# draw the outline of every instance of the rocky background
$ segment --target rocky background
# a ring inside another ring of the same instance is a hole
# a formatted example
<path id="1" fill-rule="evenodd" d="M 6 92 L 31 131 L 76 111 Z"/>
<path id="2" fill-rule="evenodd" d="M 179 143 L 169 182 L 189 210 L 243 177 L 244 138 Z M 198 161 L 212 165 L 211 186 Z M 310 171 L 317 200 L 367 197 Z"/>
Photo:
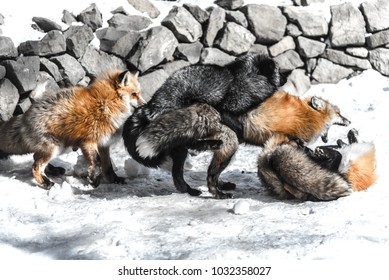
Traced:
<path id="1" fill-rule="evenodd" d="M 11 38 L 0 36 L 0 121 L 5 121 L 15 114 L 22 114 L 27 110 L 39 92 L 77 85 L 87 85 L 104 71 L 114 68 L 125 69 L 137 69 L 141 74 L 140 80 L 145 98 L 149 99 L 155 91 L 171 73 L 184 66 L 197 63 L 223 65 L 233 60 L 236 56 L 249 52 L 261 52 L 272 56 L 279 64 L 283 73 L 288 76 L 288 81 L 284 88 L 292 93 L 299 94 L 304 93 L 313 83 L 336 83 L 340 80 L 372 68 L 389 77 L 389 0 L 369 0 L 358 6 L 348 3 L 331 6 L 331 18 L 329 22 L 321 12 L 312 12 L 308 6 L 313 2 L 320 2 L 324 0 L 295 0 L 293 6 L 279 7 L 253 4 L 243 5 L 243 0 L 216 0 L 215 5 L 205 10 L 196 5 L 186 4 L 172 8 L 167 17 L 157 27 L 152 22 L 161 12 L 148 0 L 127 0 L 134 8 L 144 13 L 144 16 L 130 15 L 121 7 L 114 10 L 106 28 L 102 28 L 103 22 L 102 16 L 97 6 L 93 3 L 78 15 L 74 15 L 64 9 L 62 19 L 69 27 L 64 31 L 58 23 L 39 17 L 34 17 L 32 27 L 45 33 L 41 40 L 24 42 L 16 47 Z M 100 42 L 99 50 L 95 48 L 91 42 L 96 36 Z M 0 15 L 0 35 L 2 25 L 7 19 Z"/>

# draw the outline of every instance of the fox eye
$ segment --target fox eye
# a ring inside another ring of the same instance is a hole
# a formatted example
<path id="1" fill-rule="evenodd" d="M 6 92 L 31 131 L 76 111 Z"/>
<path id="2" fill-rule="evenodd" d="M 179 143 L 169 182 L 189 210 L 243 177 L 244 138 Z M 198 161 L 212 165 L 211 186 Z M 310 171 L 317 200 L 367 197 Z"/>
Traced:
<path id="1" fill-rule="evenodd" d="M 131 95 L 133 97 L 137 97 L 138 93 L 136 92 L 132 92 Z"/>

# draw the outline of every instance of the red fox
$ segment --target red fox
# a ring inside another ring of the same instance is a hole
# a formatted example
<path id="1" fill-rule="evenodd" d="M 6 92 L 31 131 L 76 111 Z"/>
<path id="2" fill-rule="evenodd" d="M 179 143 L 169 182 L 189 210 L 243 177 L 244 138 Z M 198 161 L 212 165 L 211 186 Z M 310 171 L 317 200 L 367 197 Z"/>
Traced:
<path id="1" fill-rule="evenodd" d="M 365 190 L 375 183 L 377 179 L 376 169 L 375 148 L 373 143 L 358 143 L 355 130 L 351 130 L 348 134 L 349 141 L 349 145 L 344 144 L 342 140 L 338 140 L 338 145 L 325 146 L 317 147 L 314 151 L 306 147 L 296 145 L 296 143 L 286 141 L 279 137 L 273 137 L 266 142 L 263 152 L 259 157 L 258 162 L 258 175 L 268 189 L 282 199 L 296 198 L 302 200 L 331 200 L 348 195 L 355 191 Z"/>
<path id="2" fill-rule="evenodd" d="M 97 156 L 101 161 L 102 174 L 111 182 L 124 182 L 123 178 L 118 177 L 113 170 L 109 152 L 110 145 L 116 140 L 120 139 L 123 124 L 132 113 L 135 107 L 145 103 L 141 95 L 140 85 L 138 81 L 138 73 L 134 74 L 128 71 L 113 71 L 104 74 L 87 87 L 76 87 L 65 89 L 34 102 L 27 112 L 22 115 L 15 116 L 8 121 L 0 125 L 1 136 L 0 141 L 0 156 L 18 155 L 22 154 L 33 153 L 34 162 L 32 168 L 33 176 L 41 187 L 48 189 L 55 184 L 45 175 L 45 168 L 51 159 L 59 155 L 66 147 L 79 147 L 89 164 L 88 173 L 88 181 L 94 186 L 98 186 L 101 176 L 96 173 Z"/>
<path id="3" fill-rule="evenodd" d="M 341 125 L 347 125 L 351 123 L 340 114 L 338 107 L 318 97 L 303 99 L 286 93 L 276 92 L 257 107 L 242 116 L 235 119 L 231 119 L 229 125 L 225 125 L 219 112 L 207 104 L 195 104 L 191 106 L 163 114 L 151 121 L 141 133 L 135 144 L 134 148 L 142 159 L 151 167 L 156 167 L 165 161 L 170 155 L 173 159 L 172 173 L 175 186 L 180 192 L 187 192 L 192 195 L 200 195 L 199 191 L 192 189 L 185 181 L 183 177 L 183 168 L 189 148 L 201 150 L 208 149 L 214 150 L 213 158 L 208 169 L 207 182 L 210 193 L 216 198 L 228 198 L 232 195 L 223 193 L 221 189 L 232 189 L 235 185 L 231 183 L 225 183 L 219 180 L 220 174 L 227 166 L 238 148 L 239 142 L 262 146 L 272 136 L 279 135 L 285 138 L 298 139 L 305 142 L 309 142 L 321 136 L 326 141 L 329 127 L 334 124 Z M 237 134 L 242 135 L 238 139 Z"/>

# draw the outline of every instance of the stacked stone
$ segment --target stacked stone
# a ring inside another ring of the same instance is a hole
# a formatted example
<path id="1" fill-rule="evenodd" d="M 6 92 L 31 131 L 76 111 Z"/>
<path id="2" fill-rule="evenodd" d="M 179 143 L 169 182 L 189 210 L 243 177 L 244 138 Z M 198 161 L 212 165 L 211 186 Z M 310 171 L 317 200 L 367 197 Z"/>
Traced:
<path id="1" fill-rule="evenodd" d="M 129 69 L 139 71 L 144 96 L 148 100 L 155 91 L 174 71 L 191 64 L 210 64 L 222 66 L 234 60 L 237 56 L 251 52 L 264 53 L 274 58 L 279 63 L 281 71 L 289 78 L 284 89 L 296 94 L 302 94 L 314 83 L 333 83 L 372 67 L 384 75 L 389 75 L 389 0 L 368 0 L 359 6 L 348 3 L 330 6 L 331 17 L 329 21 L 322 12 L 310 9 L 309 5 L 324 0 L 294 0 L 294 6 L 277 7 L 261 4 L 244 4 L 244 0 L 216 0 L 216 5 L 205 10 L 194 4 L 186 4 L 174 7 L 158 26 L 153 25 L 153 19 L 159 16 L 160 11 L 148 0 L 127 1 L 143 15 L 129 15 L 122 6 L 112 11 L 112 17 L 107 20 L 108 27 L 103 28 L 102 15 L 94 3 L 78 15 L 74 15 L 64 9 L 62 21 L 70 26 L 64 30 L 55 22 L 39 17 L 34 17 L 32 27 L 45 33 L 41 40 L 23 42 L 17 48 L 9 37 L 0 36 L 0 120 L 8 120 L 12 115 L 25 112 L 38 91 L 53 90 L 66 86 L 85 85 L 105 71 L 112 69 Z M 0 16 L 0 25 L 7 20 Z"/>

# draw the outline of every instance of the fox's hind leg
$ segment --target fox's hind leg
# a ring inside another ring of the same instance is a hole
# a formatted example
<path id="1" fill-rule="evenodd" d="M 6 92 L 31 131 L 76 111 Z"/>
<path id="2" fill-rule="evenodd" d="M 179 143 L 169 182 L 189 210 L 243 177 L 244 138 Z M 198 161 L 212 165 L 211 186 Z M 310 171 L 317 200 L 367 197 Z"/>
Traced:
<path id="1" fill-rule="evenodd" d="M 235 133 L 227 126 L 223 125 L 221 130 L 218 134 L 214 135 L 214 138 L 220 138 L 222 144 L 219 149 L 215 151 L 212 160 L 208 169 L 207 181 L 209 192 L 216 198 L 221 199 L 230 198 L 233 196 L 229 193 L 223 193 L 222 190 L 224 189 L 228 189 L 230 190 L 235 188 L 235 184 L 218 180 L 223 170 L 227 167 L 238 148 L 239 142 L 237 137 Z"/>
<path id="2" fill-rule="evenodd" d="M 99 147 L 98 150 L 100 156 L 101 162 L 102 172 L 103 174 L 110 183 L 119 183 L 123 184 L 126 180 L 122 177 L 119 177 L 114 171 L 111 160 L 110 155 L 109 147 Z"/>
<path id="3" fill-rule="evenodd" d="M 194 189 L 193 189 L 188 185 L 184 179 L 183 172 L 184 174 L 184 164 L 188 154 L 188 150 L 184 147 L 176 147 L 171 153 L 171 157 L 173 161 L 172 174 L 174 184 L 177 190 L 183 193 L 187 193 L 186 192 L 192 196 L 199 196 L 201 193 L 201 191 Z"/>
<path id="4" fill-rule="evenodd" d="M 51 160 L 55 150 L 55 146 L 52 147 L 49 147 L 44 150 L 35 153 L 33 157 L 34 158 L 34 162 L 32 168 L 32 170 L 34 177 L 39 185 L 43 188 L 48 190 L 49 189 L 55 184 L 47 177 L 45 173 L 45 169 L 49 161 Z"/>
<path id="5" fill-rule="evenodd" d="M 90 184 L 94 187 L 97 187 L 100 183 L 101 178 L 101 174 L 96 174 L 96 173 L 97 151 L 98 149 L 96 144 L 92 143 L 83 143 L 80 147 L 83 154 L 89 164 L 87 179 Z"/>
<path id="6" fill-rule="evenodd" d="M 349 144 L 358 143 L 358 131 L 355 129 L 351 129 L 348 133 L 347 135 L 349 143 Z"/>

